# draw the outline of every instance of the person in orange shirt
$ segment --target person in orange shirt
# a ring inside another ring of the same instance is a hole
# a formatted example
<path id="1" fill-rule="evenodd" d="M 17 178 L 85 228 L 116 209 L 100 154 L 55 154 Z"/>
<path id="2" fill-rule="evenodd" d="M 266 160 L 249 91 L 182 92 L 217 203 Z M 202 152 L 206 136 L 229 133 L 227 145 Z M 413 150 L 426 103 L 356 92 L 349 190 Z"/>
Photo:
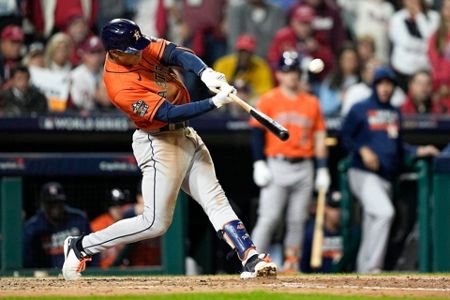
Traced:
<path id="1" fill-rule="evenodd" d="M 144 201 L 144 210 L 142 215 L 121 220 L 104 229 L 85 236 L 71 236 L 64 241 L 65 261 L 62 271 L 65 280 L 77 280 L 85 268 L 86 261 L 93 255 L 120 244 L 127 244 L 163 235 L 171 223 L 178 193 L 180 188 L 201 205 L 218 234 L 235 250 L 243 265 L 242 278 L 276 276 L 277 266 L 268 259 L 267 254 L 258 252 L 244 226 L 233 210 L 216 176 L 212 160 L 207 148 L 198 134 L 185 121 L 218 108 L 233 101 L 228 95 L 236 90 L 226 82 L 225 76 L 206 66 L 204 62 L 190 51 L 165 40 L 143 36 L 139 27 L 132 21 L 125 19 L 114 19 L 103 27 L 101 35 L 104 46 L 107 52 L 103 75 L 108 95 L 114 105 L 127 114 L 134 122 L 137 128 L 133 136 L 133 150 L 137 163 L 143 173 L 142 190 Z M 187 89 L 171 67 L 179 67 L 197 74 L 208 88 L 217 88 L 221 91 L 213 97 L 191 103 Z"/>
<path id="2" fill-rule="evenodd" d="M 118 188 L 114 188 L 109 191 L 106 201 L 107 201 L 107 211 L 104 213 L 98 216 L 93 220 L 90 223 L 92 231 L 98 231 L 108 227 L 119 220 L 123 219 L 124 215 L 124 209 L 123 205 L 125 204 L 126 198 L 125 192 Z M 124 247 L 123 245 L 117 245 L 106 250 L 100 254 L 100 268 L 106 269 L 111 266 L 113 266 L 117 258 Z"/>
<path id="3" fill-rule="evenodd" d="M 258 109 L 288 129 L 290 133 L 289 141 L 283 142 L 259 125 L 254 119 L 250 121 L 253 127 L 252 146 L 254 161 L 254 168 L 253 177 L 256 184 L 261 187 L 257 222 L 252 233 L 256 247 L 264 251 L 269 249 L 272 237 L 286 209 L 286 231 L 284 239 L 284 271 L 298 271 L 304 225 L 307 216 L 308 204 L 311 198 L 314 184 L 316 189 L 328 189 L 330 184 L 330 178 L 327 166 L 327 151 L 325 143 L 326 130 L 318 99 L 300 89 L 301 83 L 301 76 L 300 62 L 298 56 L 295 52 L 284 52 L 277 67 L 276 76 L 279 86 L 264 94 L 256 105 Z M 313 182 L 314 174 L 314 158 L 317 167 L 315 183 Z"/>

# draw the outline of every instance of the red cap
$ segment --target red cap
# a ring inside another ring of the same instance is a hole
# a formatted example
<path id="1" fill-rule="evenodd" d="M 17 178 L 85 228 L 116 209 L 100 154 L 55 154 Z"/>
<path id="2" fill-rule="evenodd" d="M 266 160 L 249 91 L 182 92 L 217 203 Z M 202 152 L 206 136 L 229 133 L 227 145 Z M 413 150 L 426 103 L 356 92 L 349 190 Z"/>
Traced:
<path id="1" fill-rule="evenodd" d="M 239 36 L 236 42 L 235 47 L 238 50 L 246 50 L 250 52 L 254 52 L 256 47 L 256 40 L 252 35 L 248 34 L 243 34 Z"/>
<path id="2" fill-rule="evenodd" d="M 293 19 L 300 22 L 312 22 L 315 16 L 314 9 L 307 5 L 299 5 L 294 11 L 292 15 L 292 19 Z"/>
<path id="3" fill-rule="evenodd" d="M 20 27 L 16 25 L 7 25 L 2 31 L 0 36 L 2 40 L 22 41 L 24 40 L 24 33 L 21 27 Z"/>
<path id="4" fill-rule="evenodd" d="M 99 37 L 95 36 L 91 36 L 84 42 L 82 46 L 82 50 L 85 52 L 94 52 L 103 51 L 104 49 L 101 41 Z"/>

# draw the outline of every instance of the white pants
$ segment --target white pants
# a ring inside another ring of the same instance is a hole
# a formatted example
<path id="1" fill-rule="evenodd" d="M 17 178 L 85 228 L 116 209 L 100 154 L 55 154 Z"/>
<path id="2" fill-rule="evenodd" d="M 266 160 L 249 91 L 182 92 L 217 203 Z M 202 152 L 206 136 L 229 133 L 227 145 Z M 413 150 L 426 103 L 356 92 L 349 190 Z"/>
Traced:
<path id="1" fill-rule="evenodd" d="M 92 255 L 119 244 L 132 243 L 141 240 L 160 236 L 165 233 L 171 223 L 178 193 L 180 188 L 200 204 L 212 223 L 216 231 L 221 230 L 223 225 L 238 218 L 232 209 L 216 177 L 214 166 L 208 150 L 202 140 L 192 128 L 188 127 L 184 129 L 150 134 L 140 130 L 136 130 L 133 136 L 133 147 L 134 155 L 143 174 L 142 189 L 144 200 L 144 214 L 131 218 L 121 220 L 104 229 L 84 237 L 82 246 L 87 253 Z"/>
<path id="2" fill-rule="evenodd" d="M 312 161 L 308 160 L 298 163 L 291 163 L 281 160 L 268 158 L 268 166 L 273 176 L 272 182 L 267 186 L 261 189 L 259 202 L 258 217 L 252 236 L 254 243 L 260 251 L 267 252 L 269 248 L 274 232 L 282 218 L 283 214 L 286 208 L 286 234 L 284 240 L 284 248 L 288 248 L 301 250 L 301 244 L 303 240 L 304 226 L 308 212 L 308 205 L 312 195 L 314 170 Z"/>
<path id="3" fill-rule="evenodd" d="M 359 250 L 357 260 L 357 273 L 375 273 L 381 271 L 383 267 L 389 234 L 394 216 L 394 208 L 391 202 L 391 184 L 381 177 L 373 173 L 357 169 L 350 169 L 348 175 L 351 191 L 359 200 L 362 206 L 363 211 L 362 230 L 362 239 Z"/>

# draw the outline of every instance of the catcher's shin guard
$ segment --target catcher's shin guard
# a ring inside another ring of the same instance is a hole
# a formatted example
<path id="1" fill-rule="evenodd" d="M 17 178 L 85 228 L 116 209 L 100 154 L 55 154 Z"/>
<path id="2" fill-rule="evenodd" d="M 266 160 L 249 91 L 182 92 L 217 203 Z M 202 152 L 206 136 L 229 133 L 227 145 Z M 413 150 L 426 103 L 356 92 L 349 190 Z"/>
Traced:
<path id="1" fill-rule="evenodd" d="M 244 259 L 246 251 L 251 248 L 256 248 L 252 241 L 243 223 L 239 220 L 233 220 L 223 226 L 223 230 L 219 230 L 219 237 L 225 239 L 228 244 L 237 252 L 238 257 L 242 260 Z"/>

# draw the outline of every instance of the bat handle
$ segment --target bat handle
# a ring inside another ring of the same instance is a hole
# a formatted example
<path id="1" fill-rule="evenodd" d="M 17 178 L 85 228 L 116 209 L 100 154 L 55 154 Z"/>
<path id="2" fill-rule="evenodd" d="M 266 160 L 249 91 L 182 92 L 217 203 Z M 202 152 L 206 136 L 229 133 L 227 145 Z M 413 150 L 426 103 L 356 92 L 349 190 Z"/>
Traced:
<path id="1" fill-rule="evenodd" d="M 239 97 L 234 94 L 229 94 L 229 96 L 233 101 L 239 105 L 246 111 L 249 113 L 253 107 L 243 100 L 239 98 Z M 216 94 L 220 92 L 220 90 L 216 88 L 212 87 L 209 88 L 209 89 Z"/>

